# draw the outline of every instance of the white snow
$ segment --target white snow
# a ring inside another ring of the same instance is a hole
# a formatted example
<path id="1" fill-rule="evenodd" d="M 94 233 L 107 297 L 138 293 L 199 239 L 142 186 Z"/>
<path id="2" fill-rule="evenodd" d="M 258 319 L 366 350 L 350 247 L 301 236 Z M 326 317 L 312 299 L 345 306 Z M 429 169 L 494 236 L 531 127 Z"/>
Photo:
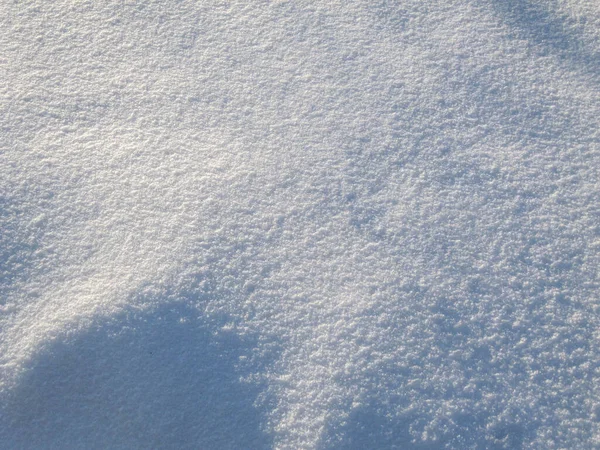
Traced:
<path id="1" fill-rule="evenodd" d="M 583 0 L 514 0 L 238 1 L 5 1 L 0 3 L 0 443 L 6 449 L 170 448 L 175 449 L 545 449 L 600 448 L 600 3 Z"/>

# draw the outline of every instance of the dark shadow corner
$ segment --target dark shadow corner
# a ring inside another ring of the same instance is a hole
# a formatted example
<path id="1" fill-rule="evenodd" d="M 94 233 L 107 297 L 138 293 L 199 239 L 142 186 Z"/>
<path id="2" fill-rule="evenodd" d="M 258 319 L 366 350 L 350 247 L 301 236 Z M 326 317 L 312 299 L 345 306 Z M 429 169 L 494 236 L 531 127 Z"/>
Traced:
<path id="1" fill-rule="evenodd" d="M 273 447 L 267 436 L 261 429 L 261 414 L 254 404 L 263 387 L 240 381 L 239 357 L 251 352 L 254 344 L 232 334 L 214 333 L 203 322 L 196 309 L 180 304 L 170 303 L 146 312 L 129 311 L 108 319 L 77 335 L 58 340 L 41 350 L 22 377 L 17 389 L 0 397 L 0 438 L 3 448 L 90 449 L 120 448 L 135 449 L 264 449 Z"/>

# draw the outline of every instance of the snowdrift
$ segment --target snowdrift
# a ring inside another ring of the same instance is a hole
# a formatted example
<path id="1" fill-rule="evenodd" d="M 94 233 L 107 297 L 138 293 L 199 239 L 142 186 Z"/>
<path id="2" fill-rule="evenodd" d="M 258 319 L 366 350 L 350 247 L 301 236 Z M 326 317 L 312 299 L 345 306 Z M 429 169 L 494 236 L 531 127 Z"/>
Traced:
<path id="1" fill-rule="evenodd" d="M 330 2 L 296 1 L 31 1 L 0 4 L 0 143 L 0 443 L 6 449 L 172 448 L 177 449 L 499 449 L 598 448 L 600 444 L 600 279 L 600 6 L 583 0 L 390 0 Z"/>

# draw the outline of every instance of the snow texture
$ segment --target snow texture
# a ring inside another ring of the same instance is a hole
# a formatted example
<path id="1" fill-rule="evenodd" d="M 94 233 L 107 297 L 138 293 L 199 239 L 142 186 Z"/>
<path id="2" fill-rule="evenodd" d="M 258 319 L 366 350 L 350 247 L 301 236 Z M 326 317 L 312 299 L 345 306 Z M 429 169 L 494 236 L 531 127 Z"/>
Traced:
<path id="1" fill-rule="evenodd" d="M 0 447 L 4 449 L 600 449 L 600 4 L 595 0 L 375 0 L 317 1 L 5 0 L 0 1 Z"/>

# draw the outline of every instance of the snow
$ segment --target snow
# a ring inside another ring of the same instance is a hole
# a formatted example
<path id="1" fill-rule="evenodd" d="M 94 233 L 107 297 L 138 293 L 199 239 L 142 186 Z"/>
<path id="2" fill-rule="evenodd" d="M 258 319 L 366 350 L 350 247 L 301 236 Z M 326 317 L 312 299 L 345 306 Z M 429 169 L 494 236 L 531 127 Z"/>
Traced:
<path id="1" fill-rule="evenodd" d="M 0 3 L 0 310 L 0 440 L 3 448 L 343 449 L 594 448 L 600 447 L 600 5 L 587 0 L 393 0 L 329 2 L 293 1 L 15 1 Z"/>

